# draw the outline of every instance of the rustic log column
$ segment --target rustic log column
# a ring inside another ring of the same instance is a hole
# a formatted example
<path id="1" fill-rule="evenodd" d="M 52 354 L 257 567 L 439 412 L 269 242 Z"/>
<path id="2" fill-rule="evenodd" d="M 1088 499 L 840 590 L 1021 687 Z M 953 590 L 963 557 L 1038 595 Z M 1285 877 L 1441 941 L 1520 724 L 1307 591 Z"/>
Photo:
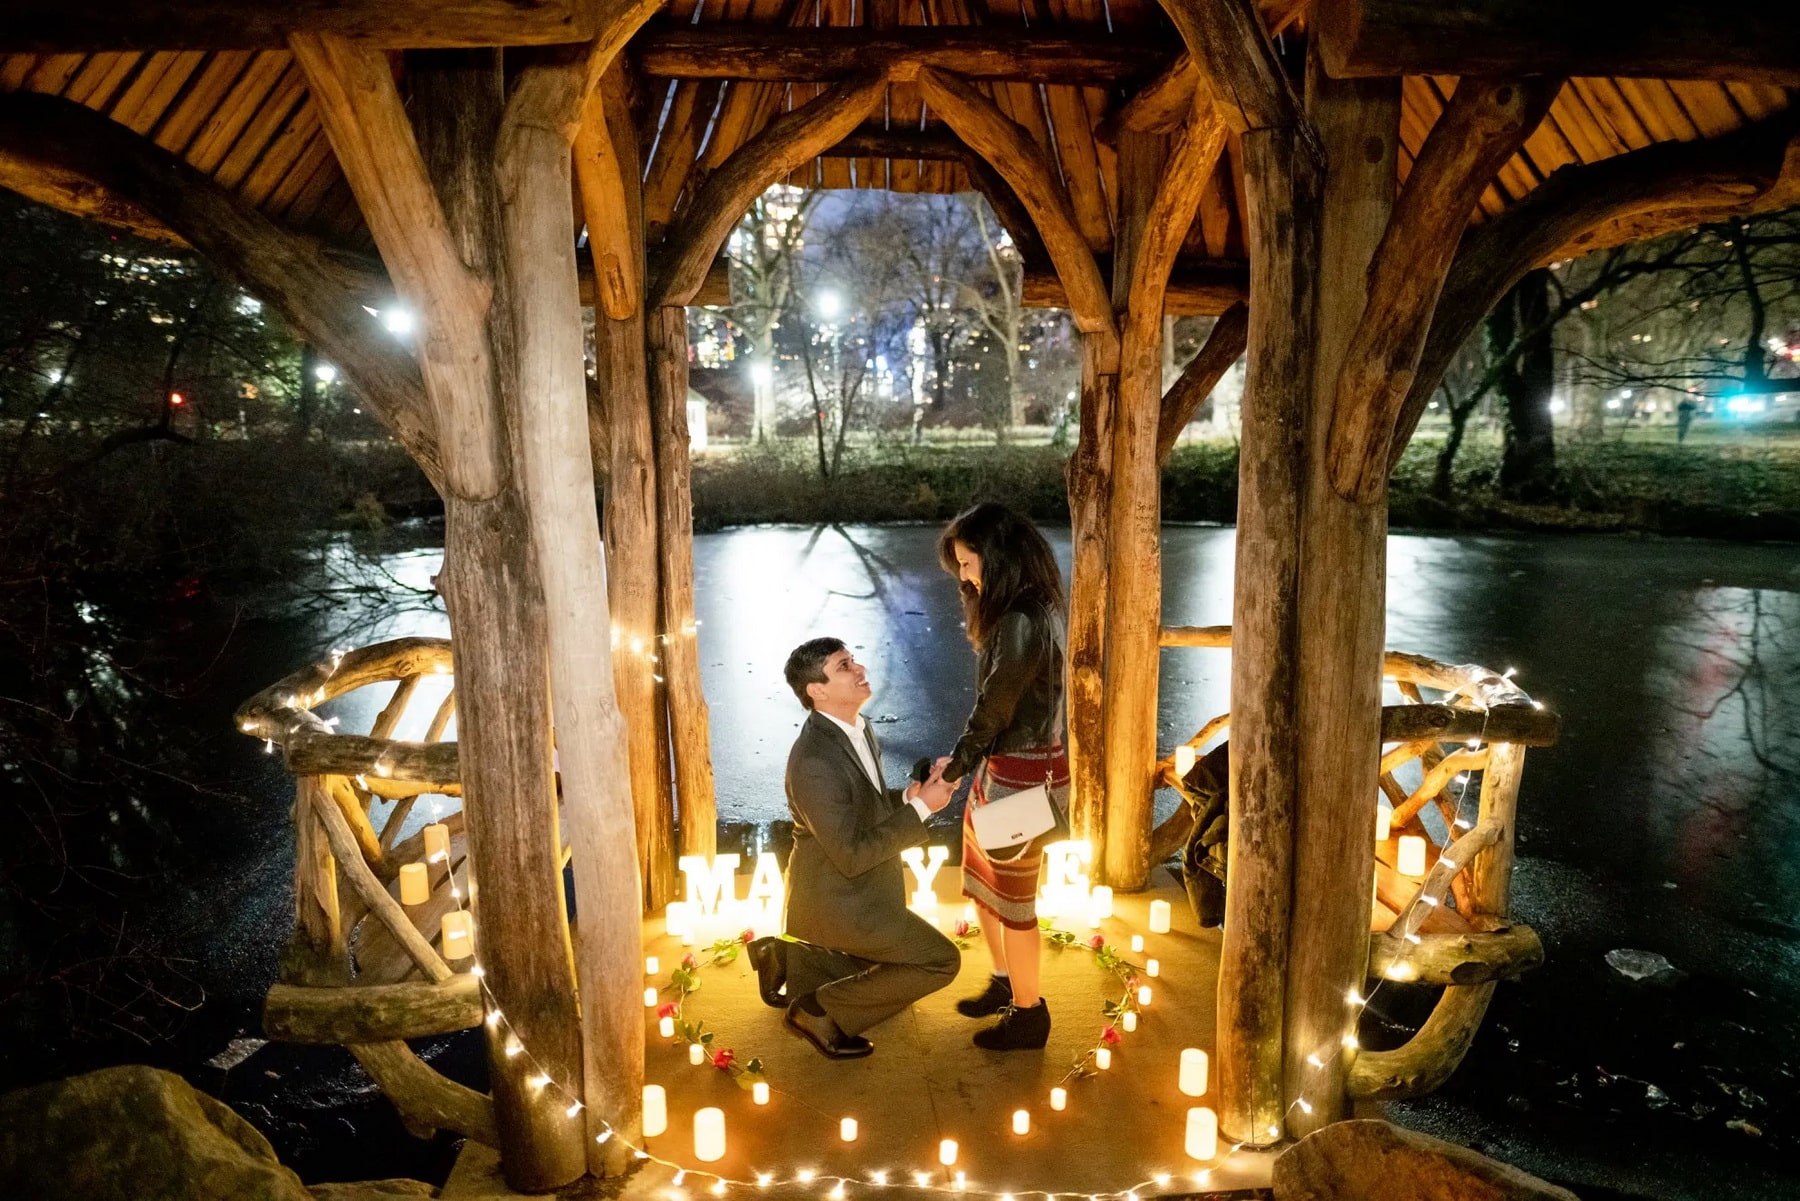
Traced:
<path id="1" fill-rule="evenodd" d="M 1294 884 L 1293 823 L 1299 800 L 1298 757 L 1300 502 L 1305 482 L 1301 443 L 1311 398 L 1313 345 L 1306 333 L 1312 321 L 1320 186 L 1315 144 L 1303 129 L 1277 127 L 1247 131 L 1242 136 L 1246 173 L 1246 233 L 1253 264 L 1238 507 L 1231 677 L 1232 736 L 1228 886 L 1218 1003 L 1220 1113 L 1223 1130 L 1233 1139 L 1261 1145 L 1277 1138 L 1285 1116 L 1282 1082 L 1284 1017 L 1290 910 Z"/>
<path id="2" fill-rule="evenodd" d="M 662 640 L 659 653 L 667 693 L 682 855 L 712 855 L 716 849 L 717 821 L 711 753 L 709 713 L 701 683 L 693 581 L 693 533 L 688 419 L 688 338 L 685 306 L 672 305 L 655 308 L 647 322 L 649 383 L 655 441 L 661 580 Z"/>
<path id="3" fill-rule="evenodd" d="M 1386 480 L 1371 501 L 1346 501 L 1332 487 L 1327 449 L 1336 405 L 1369 398 L 1345 396 L 1339 387 L 1340 364 L 1363 316 L 1370 262 L 1386 227 L 1395 196 L 1399 93 L 1398 80 L 1332 81 L 1318 69 L 1316 54 L 1309 63 L 1306 110 L 1327 158 L 1319 239 L 1318 289 L 1309 339 L 1315 352 L 1310 415 L 1305 427 L 1307 472 L 1301 513 L 1298 624 L 1298 808 L 1295 819 L 1294 882 L 1286 1014 L 1286 1090 L 1289 1103 L 1305 1097 L 1312 1111 L 1296 1106 L 1288 1112 L 1287 1129 L 1296 1138 L 1349 1115 L 1343 1084 L 1351 1054 L 1342 1041 L 1355 1030 L 1357 1010 L 1345 1005 L 1346 994 L 1363 986 L 1367 973 L 1374 829 L 1381 742 L 1381 688 L 1385 622 Z"/>
<path id="4" fill-rule="evenodd" d="M 619 966 L 641 962 L 641 893 L 634 844 L 620 836 L 634 821 L 624 726 L 616 700 L 611 641 L 594 633 L 611 626 L 589 447 L 584 350 L 574 246 L 567 232 L 571 173 L 570 139 L 585 86 L 581 62 L 552 62 L 527 66 L 516 78 L 505 112 L 496 160 L 504 254 L 502 295 L 513 326 L 506 408 L 517 413 L 524 484 L 534 552 L 544 591 L 556 742 L 579 912 L 573 947 L 580 994 L 587 1163 L 598 1174 L 624 1169 L 625 1149 L 597 1141 L 607 1127 L 631 1133 L 640 1125 L 644 1045 L 637 979 Z"/>
<path id="5" fill-rule="evenodd" d="M 1109 556 L 1108 551 L 1113 468 L 1111 452 L 1119 386 L 1116 359 L 1099 337 L 1081 336 L 1079 435 L 1076 448 L 1066 467 L 1066 480 L 1071 516 L 1071 580 L 1067 635 L 1066 692 L 1067 747 L 1071 765 L 1071 823 L 1073 836 L 1102 848 L 1107 838 L 1107 820 L 1103 696 Z"/>
<path id="6" fill-rule="evenodd" d="M 656 467 L 647 376 L 645 320 L 641 297 L 630 316 L 618 320 L 596 313 L 598 384 L 605 397 L 610 429 L 611 466 L 604 495 L 604 527 L 613 631 L 614 675 L 619 707 L 626 721 L 639 862 L 646 907 L 659 908 L 672 899 L 675 883 L 674 823 L 669 774 L 669 747 L 663 736 L 663 698 L 653 661 L 661 618 Z M 624 223 L 631 232 L 629 244 L 642 253 L 642 191 L 638 149 L 626 99 L 623 71 L 615 67 L 600 83 L 601 105 L 588 105 L 589 119 L 602 114 L 624 186 L 625 213 L 587 211 L 589 224 Z M 584 202 L 602 189 L 582 187 Z M 628 274 L 644 279 L 641 262 Z M 576 165 L 585 177 L 590 167 L 579 158 Z"/>
<path id="7" fill-rule="evenodd" d="M 446 494 L 446 552 L 440 581 L 455 636 L 460 758 L 478 948 L 487 990 L 506 1021 L 489 1036 L 489 1070 L 504 1173 L 512 1188 L 539 1192 L 570 1182 L 587 1169 L 582 1121 L 566 1116 L 561 1092 L 532 1083 L 539 1070 L 578 1097 L 583 1086 L 580 1029 L 569 962 L 553 779 L 546 733 L 551 723 L 545 612 L 519 463 L 519 406 L 500 403 L 497 388 L 516 371 L 507 272 L 498 272 L 502 292 L 487 331 L 499 377 L 488 387 L 503 472 L 500 491 L 480 502 Z M 492 164 L 502 96 L 497 53 L 415 55 L 409 74 L 420 147 L 459 255 L 475 273 L 490 272 L 489 258 L 502 243 Z M 530 1057 L 505 1054 L 508 1032 L 530 1049 Z"/>
<path id="8" fill-rule="evenodd" d="M 1160 657 L 1160 464 L 1155 449 L 1161 397 L 1162 288 L 1154 288 L 1154 311 L 1133 309 L 1131 287 L 1151 211 L 1169 155 L 1165 137 L 1128 130 L 1119 137 L 1119 229 L 1113 262 L 1112 301 L 1122 325 L 1116 415 L 1112 427 L 1106 600 L 1104 718 L 1106 801 L 1105 836 L 1094 864 L 1099 877 L 1116 889 L 1140 889 L 1147 879 L 1156 750 L 1156 719 Z"/>

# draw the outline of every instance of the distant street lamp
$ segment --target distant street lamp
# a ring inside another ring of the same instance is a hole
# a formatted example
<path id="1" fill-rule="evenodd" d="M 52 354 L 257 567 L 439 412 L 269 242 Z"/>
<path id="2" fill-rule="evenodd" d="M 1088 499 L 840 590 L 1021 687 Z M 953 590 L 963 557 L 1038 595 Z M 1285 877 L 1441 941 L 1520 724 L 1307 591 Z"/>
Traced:
<path id="1" fill-rule="evenodd" d="M 391 307 L 381 311 L 380 318 L 385 328 L 397 337 L 403 337 L 412 333 L 416 325 L 414 315 L 405 307 Z"/>
<path id="2" fill-rule="evenodd" d="M 320 363 L 314 369 L 314 376 L 319 383 L 329 385 L 337 379 L 337 369 L 329 363 Z"/>
<path id="3" fill-rule="evenodd" d="M 839 313 L 841 306 L 841 300 L 839 296 L 834 290 L 827 289 L 820 292 L 816 300 L 816 308 L 820 316 L 828 320 L 834 319 Z"/>

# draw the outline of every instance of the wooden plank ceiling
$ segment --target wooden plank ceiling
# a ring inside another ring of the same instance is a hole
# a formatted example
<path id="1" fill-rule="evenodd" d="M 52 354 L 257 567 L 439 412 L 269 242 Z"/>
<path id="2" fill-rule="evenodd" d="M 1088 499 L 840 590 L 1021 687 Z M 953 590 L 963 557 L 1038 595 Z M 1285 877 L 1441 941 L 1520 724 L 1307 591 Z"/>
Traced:
<path id="1" fill-rule="evenodd" d="M 319 123 L 304 83 L 287 52 L 235 50 L 0 55 L 0 90 L 54 93 L 99 111 L 156 141 L 286 225 L 349 248 L 368 249 L 368 235 Z M 1493 214 L 1531 190 L 1562 164 L 1597 160 L 1655 142 L 1715 136 L 1785 108 L 1793 98 L 1781 87 L 1760 84 L 1594 78 L 1567 82 L 1543 125 L 1481 198 L 1482 213 Z M 1134 38 L 1178 49 L 1178 39 L 1153 0 L 673 0 L 646 33 L 724 23 L 794 30 L 965 26 L 1085 39 Z M 819 94 L 821 83 L 646 77 L 637 80 L 647 219 L 654 232 L 679 216 L 705 176 L 774 118 Z M 1104 86 L 985 80 L 979 86 L 1038 143 L 1067 188 L 1078 226 L 1095 252 L 1111 251 L 1116 217 L 1116 158 L 1100 131 L 1102 121 L 1170 60 L 1150 55 L 1140 76 Z M 975 185 L 960 161 L 920 158 L 828 156 L 815 160 L 789 178 L 794 185 L 918 192 L 968 191 Z M 1210 181 L 1184 250 L 1195 258 L 1243 258 L 1241 156 L 1233 139 Z M 1404 84 L 1400 171 L 1403 178 L 1456 83 L 1452 77 L 1409 77 Z M 878 124 L 887 131 L 941 132 L 914 83 L 893 81 Z M 1293 0 L 1262 0 L 1265 12 L 1293 11 Z"/>

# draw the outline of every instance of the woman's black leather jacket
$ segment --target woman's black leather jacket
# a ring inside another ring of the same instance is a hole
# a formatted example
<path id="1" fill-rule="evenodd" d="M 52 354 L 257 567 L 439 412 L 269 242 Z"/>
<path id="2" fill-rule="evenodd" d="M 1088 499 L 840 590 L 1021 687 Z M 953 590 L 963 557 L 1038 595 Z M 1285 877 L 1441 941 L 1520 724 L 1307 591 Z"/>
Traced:
<path id="1" fill-rule="evenodd" d="M 1064 623 L 1055 609 L 1036 601 L 1027 601 L 1003 615 L 978 655 L 978 692 L 973 711 L 944 772 L 944 779 L 959 780 L 991 753 L 1044 747 L 1062 742 L 1064 671 Z"/>

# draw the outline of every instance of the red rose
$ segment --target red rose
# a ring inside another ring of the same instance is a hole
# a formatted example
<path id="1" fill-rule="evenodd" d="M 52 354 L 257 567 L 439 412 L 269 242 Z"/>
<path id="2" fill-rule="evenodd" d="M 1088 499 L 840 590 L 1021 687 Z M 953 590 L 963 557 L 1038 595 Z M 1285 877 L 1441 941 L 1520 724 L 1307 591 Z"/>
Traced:
<path id="1" fill-rule="evenodd" d="M 969 936 L 971 929 L 971 924 L 965 920 L 959 920 L 955 926 L 955 933 L 957 937 L 965 937 Z"/>
<path id="2" fill-rule="evenodd" d="M 1101 950 L 1105 945 L 1104 935 L 1095 934 L 1089 941 L 1089 946 L 1096 951 Z"/>
<path id="3" fill-rule="evenodd" d="M 1112 1025 L 1109 1025 L 1103 1029 L 1102 1036 L 1103 1042 L 1109 1045 L 1118 1044 L 1121 1040 L 1121 1036 L 1118 1030 Z"/>
<path id="4" fill-rule="evenodd" d="M 722 1069 L 728 1068 L 735 1059 L 735 1052 L 730 1049 L 721 1049 L 712 1054 L 712 1063 L 715 1068 Z"/>
<path id="5" fill-rule="evenodd" d="M 673 1002 L 667 1002 L 660 1005 L 655 1012 L 658 1018 L 674 1016 L 678 1013 L 679 1007 L 677 1003 Z"/>
<path id="6" fill-rule="evenodd" d="M 738 939 L 739 943 L 747 944 L 754 940 L 755 934 L 753 929 L 746 928 L 739 934 Z"/>
<path id="7" fill-rule="evenodd" d="M 1125 983 L 1127 989 L 1135 991 L 1139 984 L 1139 979 L 1135 974 L 1127 975 Z"/>
<path id="8" fill-rule="evenodd" d="M 692 953 L 688 953 L 683 956 L 680 966 L 691 970 L 697 966 L 697 961 Z"/>

